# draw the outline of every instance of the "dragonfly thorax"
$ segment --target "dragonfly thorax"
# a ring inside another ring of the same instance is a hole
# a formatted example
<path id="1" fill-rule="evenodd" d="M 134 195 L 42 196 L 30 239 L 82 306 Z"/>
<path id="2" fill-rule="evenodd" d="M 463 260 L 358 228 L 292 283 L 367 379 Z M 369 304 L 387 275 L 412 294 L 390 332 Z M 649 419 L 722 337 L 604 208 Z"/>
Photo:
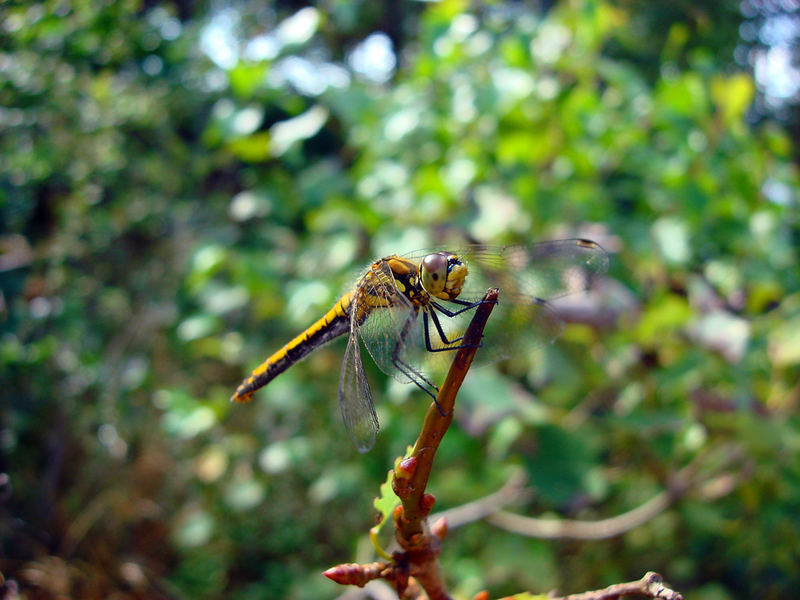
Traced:
<path id="1" fill-rule="evenodd" d="M 438 298 L 445 300 L 452 300 L 460 295 L 467 273 L 467 266 L 461 262 L 457 256 L 448 252 L 437 252 L 426 255 L 420 264 L 419 271 L 420 282 L 425 291 Z"/>

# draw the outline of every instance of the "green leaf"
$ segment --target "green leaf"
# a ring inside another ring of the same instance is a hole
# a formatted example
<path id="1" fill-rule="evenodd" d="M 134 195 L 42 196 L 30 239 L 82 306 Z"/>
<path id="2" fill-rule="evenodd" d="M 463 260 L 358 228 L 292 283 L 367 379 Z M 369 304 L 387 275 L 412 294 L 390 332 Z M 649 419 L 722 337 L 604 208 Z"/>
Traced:
<path id="1" fill-rule="evenodd" d="M 270 153 L 274 156 L 281 156 L 295 143 L 309 138 L 317 134 L 329 118 L 329 110 L 317 104 L 305 112 L 293 118 L 273 124 L 269 131 L 272 138 Z"/>
<path id="2" fill-rule="evenodd" d="M 793 365 L 800 364 L 800 316 L 797 316 L 784 322 L 781 327 L 773 331 L 769 338 L 769 353 L 771 358 L 777 366 L 783 367 Z"/>
<path id="3" fill-rule="evenodd" d="M 661 299 L 656 300 L 643 311 L 636 328 L 637 338 L 646 345 L 658 344 L 659 340 L 663 341 L 666 336 L 675 333 L 691 319 L 693 313 L 686 299 L 674 294 L 670 294 Z"/>
<path id="4" fill-rule="evenodd" d="M 674 114 L 685 117 L 703 117 L 708 109 L 707 98 L 707 90 L 702 79 L 698 73 L 692 72 L 687 72 L 680 75 L 663 78 L 659 83 L 657 90 L 656 102 Z"/>
<path id="5" fill-rule="evenodd" d="M 689 242 L 689 233 L 687 223 L 682 219 L 671 217 L 662 217 L 655 222 L 652 227 L 653 234 L 662 255 L 666 262 L 673 264 L 682 264 L 687 262 L 691 256 L 691 248 Z"/>
<path id="6" fill-rule="evenodd" d="M 388 470 L 386 481 L 380 486 L 380 495 L 374 499 L 373 505 L 379 512 L 379 523 L 370 529 L 370 538 L 377 553 L 388 560 L 389 555 L 386 551 L 380 544 L 377 536 L 387 521 L 392 523 L 393 513 L 396 507 L 400 505 L 400 500 L 394 492 L 392 488 L 392 482 L 394 475 L 394 470 Z"/>
<path id="7" fill-rule="evenodd" d="M 536 450 L 524 459 L 531 483 L 542 497 L 555 504 L 563 504 L 578 494 L 589 492 L 586 484 L 590 470 L 595 466 L 594 453 L 584 436 L 574 432 L 569 432 L 555 425 L 544 425 L 536 430 Z"/>
<path id="8" fill-rule="evenodd" d="M 242 99 L 249 99 L 264 81 L 269 69 L 268 63 L 247 63 L 241 61 L 228 72 L 232 92 Z"/>
<path id="9" fill-rule="evenodd" d="M 737 122 L 742 122 L 746 111 L 752 102 L 755 94 L 755 86 L 751 76 L 744 73 L 737 73 L 728 77 L 722 76 L 715 77 L 711 83 L 711 96 L 714 103 L 722 115 L 724 122 L 729 126 Z"/>
<path id="10" fill-rule="evenodd" d="M 383 523 L 391 520 L 394 509 L 400 504 L 400 499 L 397 497 L 392 488 L 392 480 L 394 476 L 394 469 L 388 471 L 386 481 L 380 485 L 380 495 L 373 500 L 373 505 L 379 513 L 379 517 L 380 521 L 377 527 L 382 527 Z"/>
<path id="11" fill-rule="evenodd" d="M 256 163 L 265 161 L 270 158 L 271 154 L 270 147 L 270 136 L 269 132 L 261 131 L 245 137 L 232 140 L 228 144 L 228 149 L 236 156 L 246 162 Z"/>

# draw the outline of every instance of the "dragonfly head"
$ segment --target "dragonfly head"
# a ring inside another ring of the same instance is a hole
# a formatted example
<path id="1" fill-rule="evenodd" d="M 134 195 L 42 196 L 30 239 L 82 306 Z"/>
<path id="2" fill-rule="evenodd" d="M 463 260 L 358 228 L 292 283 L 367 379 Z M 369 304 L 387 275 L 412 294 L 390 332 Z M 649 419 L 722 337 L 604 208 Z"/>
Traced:
<path id="1" fill-rule="evenodd" d="M 452 300 L 460 294 L 467 274 L 467 266 L 461 262 L 457 256 L 448 252 L 437 252 L 426 255 L 419 266 L 419 274 L 423 288 L 431 295 L 444 300 Z"/>

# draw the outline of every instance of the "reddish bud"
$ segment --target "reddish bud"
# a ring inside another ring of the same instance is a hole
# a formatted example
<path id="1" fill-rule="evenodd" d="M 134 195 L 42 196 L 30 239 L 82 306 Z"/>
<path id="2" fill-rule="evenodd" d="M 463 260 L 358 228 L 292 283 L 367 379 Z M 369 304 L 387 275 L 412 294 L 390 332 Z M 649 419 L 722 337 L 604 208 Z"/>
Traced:
<path id="1" fill-rule="evenodd" d="M 397 523 L 402 519 L 403 515 L 403 507 L 402 505 L 398 505 L 394 508 L 393 513 L 393 518 L 395 522 L 396 523 Z"/>
<path id="2" fill-rule="evenodd" d="M 395 477 L 399 479 L 409 479 L 413 476 L 417 466 L 418 460 L 416 456 L 411 456 L 400 461 L 395 471 Z"/>
<path id="3" fill-rule="evenodd" d="M 422 510 L 427 514 L 431 511 L 436 501 L 434 496 L 430 493 L 426 493 L 421 496 L 420 502 Z"/>
<path id="4" fill-rule="evenodd" d="M 489 596 L 488 591 L 484 590 L 479 592 L 473 597 L 473 600 L 489 600 Z"/>
<path id="5" fill-rule="evenodd" d="M 361 587 L 373 579 L 379 578 L 386 565 L 379 562 L 364 565 L 353 563 L 348 563 L 335 566 L 323 572 L 323 575 L 327 577 L 333 581 L 342 585 L 354 585 Z"/>

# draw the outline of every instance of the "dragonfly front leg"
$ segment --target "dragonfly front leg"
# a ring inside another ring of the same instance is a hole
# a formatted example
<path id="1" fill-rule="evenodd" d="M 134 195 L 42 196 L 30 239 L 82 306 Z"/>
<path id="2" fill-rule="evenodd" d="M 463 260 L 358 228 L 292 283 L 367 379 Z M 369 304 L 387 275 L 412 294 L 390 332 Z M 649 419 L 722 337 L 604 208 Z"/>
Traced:
<path id="1" fill-rule="evenodd" d="M 483 300 L 472 302 L 456 299 L 452 299 L 451 302 L 458 304 L 465 307 L 455 311 L 451 311 L 437 302 L 433 301 L 430 303 L 435 309 L 449 317 L 454 317 L 467 311 L 475 308 L 483 303 Z"/>
<path id="2" fill-rule="evenodd" d="M 435 312 L 431 311 L 430 314 L 430 319 L 432 320 L 437 331 L 440 339 L 447 347 L 441 348 L 433 348 L 430 338 L 430 332 L 428 319 L 429 315 L 428 311 L 423 312 L 423 326 L 425 343 L 427 351 L 432 352 L 448 351 L 453 349 L 452 345 L 463 339 L 463 336 L 450 340 L 447 337 Z"/>
<path id="3" fill-rule="evenodd" d="M 425 311 L 423 314 L 423 325 L 426 350 L 430 352 L 439 352 L 457 350 L 463 348 L 475 347 L 463 344 L 459 345 L 455 345 L 464 338 L 461 336 L 449 341 L 442 327 L 438 317 L 434 311 Z M 430 331 L 428 321 L 429 313 L 440 339 L 446 346 L 442 348 L 433 348 L 430 339 Z M 460 311 L 449 314 L 448 316 L 455 316 L 480 304 L 480 301 Z M 434 307 L 443 308 L 433 302 Z M 447 315 L 449 311 L 444 312 Z M 476 347 L 480 347 L 479 343 Z"/>

